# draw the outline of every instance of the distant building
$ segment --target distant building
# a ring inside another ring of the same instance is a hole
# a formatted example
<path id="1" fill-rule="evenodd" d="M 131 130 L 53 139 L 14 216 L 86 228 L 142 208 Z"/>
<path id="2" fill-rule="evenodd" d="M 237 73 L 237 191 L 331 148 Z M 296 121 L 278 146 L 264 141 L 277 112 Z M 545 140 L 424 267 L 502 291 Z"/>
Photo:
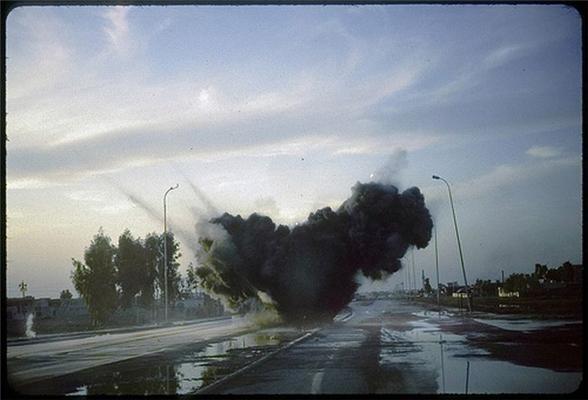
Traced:
<path id="1" fill-rule="evenodd" d="M 6 317 L 7 335 L 23 335 L 25 331 L 26 320 L 29 314 L 35 314 L 35 299 L 31 296 L 27 296 L 23 298 L 11 298 L 7 299 L 6 308 Z"/>
<path id="2" fill-rule="evenodd" d="M 23 298 L 11 298 L 7 299 L 7 321 L 26 320 L 27 315 L 35 312 L 35 298 L 31 296 L 27 296 Z"/>
<path id="3" fill-rule="evenodd" d="M 459 290 L 459 284 L 455 281 L 453 282 L 449 282 L 448 281 L 446 285 L 442 284 L 439 284 L 439 285 L 441 289 L 441 293 L 445 294 L 447 296 L 453 296 L 453 292 L 457 291 L 458 288 Z"/>
<path id="4" fill-rule="evenodd" d="M 50 306 L 50 298 L 41 298 L 34 301 L 34 310 L 35 318 L 42 318 L 40 319 L 50 318 L 54 316 L 53 311 Z"/>
<path id="5" fill-rule="evenodd" d="M 33 315 L 34 321 L 45 320 L 50 320 L 66 322 L 70 322 L 79 319 L 87 318 L 89 315 L 85 302 L 81 298 L 73 299 L 58 299 L 42 298 L 36 299 L 30 295 L 24 298 L 11 298 L 7 299 L 6 310 L 6 315 L 7 331 L 9 335 L 24 335 L 26 322 L 29 315 Z"/>
<path id="6" fill-rule="evenodd" d="M 519 292 L 517 291 L 514 292 L 506 291 L 503 287 L 499 287 L 498 290 L 498 296 L 503 298 L 508 297 L 514 297 L 519 298 L 520 296 Z"/>
<path id="7" fill-rule="evenodd" d="M 60 300 L 59 308 L 58 306 L 55 316 L 58 318 L 77 318 L 90 316 L 86 304 L 82 298 L 73 298 L 71 299 L 64 299 Z"/>
<path id="8" fill-rule="evenodd" d="M 452 293 L 452 297 L 457 298 L 468 298 L 469 296 L 468 292 L 465 287 L 460 287 Z"/>

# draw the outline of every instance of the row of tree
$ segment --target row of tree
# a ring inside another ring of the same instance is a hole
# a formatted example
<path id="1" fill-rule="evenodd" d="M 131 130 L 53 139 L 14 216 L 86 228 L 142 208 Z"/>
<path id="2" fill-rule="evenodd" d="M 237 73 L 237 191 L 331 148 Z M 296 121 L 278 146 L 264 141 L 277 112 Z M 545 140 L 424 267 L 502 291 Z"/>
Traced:
<path id="1" fill-rule="evenodd" d="M 172 232 L 159 235 L 155 233 L 148 234 L 145 239 L 135 238 L 127 228 L 118 238 L 118 245 L 114 245 L 101 227 L 84 253 L 84 262 L 72 258 L 73 268 L 71 278 L 76 290 L 84 300 L 94 324 L 100 324 L 107 320 L 116 309 L 137 305 L 147 308 L 152 306 L 157 298 L 161 298 L 165 286 L 164 271 L 164 239 L 167 243 L 167 290 L 168 302 L 172 307 L 185 289 L 196 284 L 195 280 L 183 282 L 178 271 L 180 252 L 180 247 Z"/>
<path id="2" fill-rule="evenodd" d="M 504 288 L 506 291 L 517 292 L 515 291 L 523 292 L 534 289 L 540 288 L 542 283 L 546 282 L 563 283 L 572 283 L 576 280 L 573 266 L 569 261 L 562 264 L 561 266 L 553 268 L 548 268 L 546 265 L 536 264 L 534 272 L 530 274 L 516 273 L 511 274 L 504 282 Z"/>
<path id="3" fill-rule="evenodd" d="M 539 264 L 535 264 L 535 270 L 532 274 L 518 273 L 514 273 L 508 276 L 503 285 L 499 280 L 494 281 L 477 279 L 470 287 L 477 296 L 487 297 L 498 296 L 498 287 L 503 287 L 505 291 L 524 293 L 539 289 L 546 283 L 560 283 L 567 284 L 576 282 L 578 278 L 576 268 L 568 261 L 558 267 L 550 268 L 546 265 Z M 423 286 L 424 293 L 432 294 L 434 291 L 429 281 L 429 277 L 424 279 Z"/>

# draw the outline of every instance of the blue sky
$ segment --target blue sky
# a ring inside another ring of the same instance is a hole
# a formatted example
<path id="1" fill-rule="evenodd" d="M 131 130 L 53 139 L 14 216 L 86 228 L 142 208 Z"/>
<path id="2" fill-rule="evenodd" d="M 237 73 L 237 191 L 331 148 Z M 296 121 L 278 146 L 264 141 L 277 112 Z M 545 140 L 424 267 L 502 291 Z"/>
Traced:
<path id="1" fill-rule="evenodd" d="M 100 226 L 115 240 L 126 227 L 139 236 L 161 229 L 162 193 L 177 181 L 182 186 L 169 196 L 171 226 L 183 235 L 183 269 L 193 258 L 196 218 L 208 215 L 204 204 L 190 188 L 190 182 L 207 195 L 218 209 L 245 215 L 258 210 L 287 225 L 303 221 L 311 211 L 324 206 L 336 207 L 347 198 L 355 181 L 389 180 L 402 188 L 420 186 L 438 225 L 441 281 L 461 280 L 456 243 L 445 186 L 430 177 L 436 173 L 451 181 L 469 278 L 499 279 L 500 272 L 531 271 L 536 262 L 558 265 L 567 260 L 581 262 L 581 21 L 574 9 L 551 5 L 508 6 L 390 5 L 386 6 L 112 7 L 21 7 L 9 14 L 6 27 L 7 49 L 7 282 L 9 295 L 18 295 L 17 284 L 24 278 L 34 296 L 55 296 L 70 285 L 71 257 L 79 258 Z M 434 277 L 433 245 L 414 254 L 418 269 Z M 363 288 L 392 288 L 404 279 L 400 273 L 387 282 Z"/>

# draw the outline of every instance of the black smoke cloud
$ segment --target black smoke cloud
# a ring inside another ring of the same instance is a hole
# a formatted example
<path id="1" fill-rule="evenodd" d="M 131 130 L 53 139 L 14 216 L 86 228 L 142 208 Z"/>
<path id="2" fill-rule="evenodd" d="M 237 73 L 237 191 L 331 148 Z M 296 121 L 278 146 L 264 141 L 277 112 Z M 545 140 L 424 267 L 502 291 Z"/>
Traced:
<path id="1" fill-rule="evenodd" d="M 201 266 L 196 270 L 204 287 L 226 297 L 231 305 L 236 306 L 258 296 L 258 290 L 270 296 L 283 320 L 296 323 L 306 320 L 330 319 L 351 301 L 358 286 L 354 278 L 358 271 L 373 279 L 381 279 L 401 269 L 401 260 L 410 245 L 423 249 L 430 242 L 433 223 L 420 190 L 414 187 L 400 193 L 395 186 L 376 183 L 358 183 L 352 188 L 352 195 L 335 211 L 327 207 L 310 214 L 306 222 L 291 229 L 283 225 L 278 226 L 268 217 L 254 213 L 246 219 L 226 213 L 210 222 L 224 229 L 211 230 L 199 240 L 203 248 L 199 255 Z"/>

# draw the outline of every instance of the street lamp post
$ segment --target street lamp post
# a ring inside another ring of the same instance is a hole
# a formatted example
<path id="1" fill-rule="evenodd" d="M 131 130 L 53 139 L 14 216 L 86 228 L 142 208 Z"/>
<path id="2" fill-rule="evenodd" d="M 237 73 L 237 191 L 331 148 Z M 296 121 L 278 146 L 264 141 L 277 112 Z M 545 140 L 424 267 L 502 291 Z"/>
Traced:
<path id="1" fill-rule="evenodd" d="M 436 278 L 437 284 L 437 302 L 438 308 L 440 311 L 440 290 L 439 273 L 438 252 L 437 235 L 437 231 L 436 226 L 435 224 L 433 228 L 434 230 L 435 251 Z"/>
<path id="2" fill-rule="evenodd" d="M 463 258 L 462 250 L 459 235 L 458 229 L 454 207 L 452 197 L 452 195 L 449 183 L 443 178 L 433 174 L 432 179 L 441 180 L 447 185 L 452 212 L 457 241 L 460 258 L 466 291 L 468 298 L 468 309 L 471 313 L 472 309 L 471 300 L 471 295 L 468 284 L 466 274 Z"/>
<path id="3" fill-rule="evenodd" d="M 164 214 L 164 308 L 164 316 L 166 323 L 168 318 L 168 295 L 167 291 L 168 287 L 167 280 L 167 235 L 166 212 L 166 198 L 169 192 L 178 188 L 180 184 L 176 184 L 174 187 L 170 187 L 165 193 L 163 198 Z"/>

